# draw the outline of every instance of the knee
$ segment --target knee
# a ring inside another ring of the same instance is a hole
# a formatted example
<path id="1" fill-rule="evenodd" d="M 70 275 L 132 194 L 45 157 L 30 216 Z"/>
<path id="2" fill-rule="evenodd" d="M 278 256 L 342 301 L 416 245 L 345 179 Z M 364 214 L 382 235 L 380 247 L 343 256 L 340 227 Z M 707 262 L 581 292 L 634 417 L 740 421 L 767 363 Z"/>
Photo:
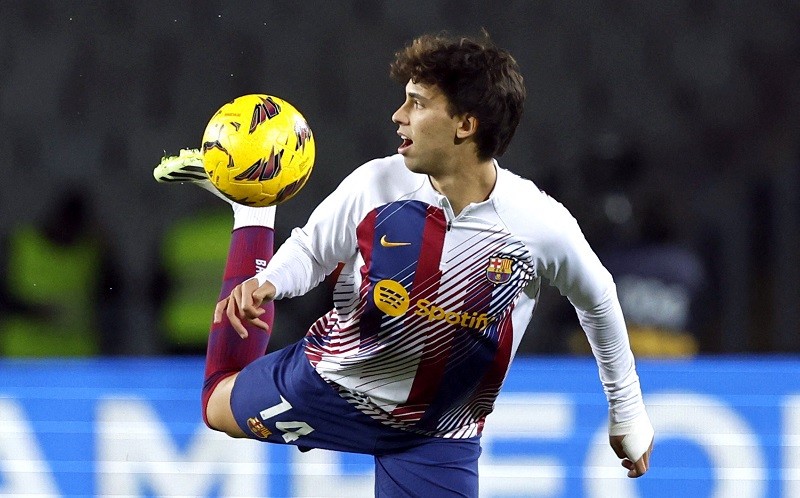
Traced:
<path id="1" fill-rule="evenodd" d="M 233 414 L 230 404 L 231 394 L 236 375 L 235 374 L 221 380 L 207 395 L 204 391 L 202 407 L 204 422 L 210 429 L 223 432 L 232 437 L 245 437 L 245 434 L 238 425 Z"/>

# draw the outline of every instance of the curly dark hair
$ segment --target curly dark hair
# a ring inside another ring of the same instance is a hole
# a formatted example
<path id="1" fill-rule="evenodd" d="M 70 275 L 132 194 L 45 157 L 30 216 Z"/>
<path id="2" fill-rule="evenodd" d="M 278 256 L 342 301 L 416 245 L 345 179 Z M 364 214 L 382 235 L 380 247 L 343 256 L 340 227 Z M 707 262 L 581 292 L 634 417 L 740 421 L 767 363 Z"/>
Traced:
<path id="1" fill-rule="evenodd" d="M 475 138 L 480 159 L 485 159 L 502 156 L 513 136 L 522 116 L 526 92 L 522 76 L 515 60 L 507 51 L 497 48 L 491 41 L 487 32 L 483 30 L 483 39 L 479 40 L 463 37 L 453 37 L 445 33 L 424 35 L 417 38 L 404 48 L 396 53 L 394 62 L 390 66 L 390 77 L 403 84 L 411 81 L 428 85 L 436 85 L 448 98 L 450 116 L 468 114 L 477 118 L 478 126 Z"/>

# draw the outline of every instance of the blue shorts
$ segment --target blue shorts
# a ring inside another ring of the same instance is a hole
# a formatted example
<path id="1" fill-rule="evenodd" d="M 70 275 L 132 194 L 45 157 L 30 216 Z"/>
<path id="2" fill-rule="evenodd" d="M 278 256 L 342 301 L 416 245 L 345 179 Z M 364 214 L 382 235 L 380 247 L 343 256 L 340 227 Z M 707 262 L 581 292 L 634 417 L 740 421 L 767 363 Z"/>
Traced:
<path id="1" fill-rule="evenodd" d="M 250 438 L 273 443 L 295 445 L 302 449 L 316 448 L 375 455 L 375 494 L 381 497 L 456 497 L 478 497 L 478 458 L 481 452 L 478 436 L 466 439 L 450 439 L 418 435 L 386 426 L 355 409 L 318 375 L 306 357 L 301 342 L 260 358 L 249 365 L 239 373 L 232 390 L 231 405 L 236 422 Z"/>

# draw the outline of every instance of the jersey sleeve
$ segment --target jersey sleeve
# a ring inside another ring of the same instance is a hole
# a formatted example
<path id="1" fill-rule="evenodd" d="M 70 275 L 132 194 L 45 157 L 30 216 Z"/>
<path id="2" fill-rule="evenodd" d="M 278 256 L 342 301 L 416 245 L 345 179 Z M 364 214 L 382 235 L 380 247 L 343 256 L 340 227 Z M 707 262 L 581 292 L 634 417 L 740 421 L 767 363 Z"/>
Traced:
<path id="1" fill-rule="evenodd" d="M 575 219 L 564 207 L 550 198 L 551 219 L 556 223 L 541 250 L 542 257 L 541 266 L 542 273 L 574 306 L 581 326 L 586 334 L 598 366 L 601 382 L 609 403 L 610 422 L 614 424 L 632 420 L 643 414 L 645 410 L 634 359 L 630 346 L 626 325 L 612 276 L 601 262 L 586 240 Z"/>
<path id="2" fill-rule="evenodd" d="M 255 275 L 260 285 L 269 280 L 275 286 L 277 291 L 275 299 L 287 298 L 302 295 L 314 288 L 329 274 L 335 269 L 339 262 L 347 259 L 356 249 L 357 243 L 356 239 L 354 214 L 360 201 L 359 191 L 355 188 L 360 184 L 362 172 L 357 169 L 347 177 L 312 213 L 304 226 L 293 230 L 290 236 L 274 255 L 265 269 Z"/>

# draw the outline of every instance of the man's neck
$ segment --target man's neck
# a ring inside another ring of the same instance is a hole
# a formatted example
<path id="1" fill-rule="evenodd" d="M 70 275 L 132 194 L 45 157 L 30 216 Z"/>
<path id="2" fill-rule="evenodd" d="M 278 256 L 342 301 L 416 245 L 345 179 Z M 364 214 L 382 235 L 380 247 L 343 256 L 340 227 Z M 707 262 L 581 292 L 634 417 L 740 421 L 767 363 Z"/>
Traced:
<path id="1" fill-rule="evenodd" d="M 476 163 L 463 165 L 455 170 L 452 174 L 444 175 L 430 176 L 433 187 L 440 193 L 447 197 L 452 207 L 454 214 L 458 215 L 468 204 L 486 201 L 496 185 L 497 173 L 493 160 L 489 160 Z"/>

